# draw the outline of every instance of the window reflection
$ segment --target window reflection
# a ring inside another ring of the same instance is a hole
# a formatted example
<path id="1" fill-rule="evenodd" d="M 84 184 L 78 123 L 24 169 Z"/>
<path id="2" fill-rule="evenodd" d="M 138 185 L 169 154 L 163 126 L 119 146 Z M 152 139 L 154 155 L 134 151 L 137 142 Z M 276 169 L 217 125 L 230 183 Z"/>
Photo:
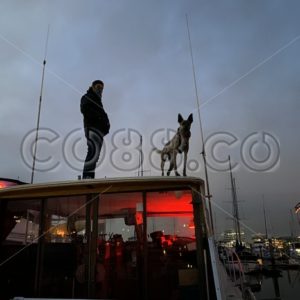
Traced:
<path id="1" fill-rule="evenodd" d="M 38 239 L 39 232 L 40 200 L 16 200 L 8 202 L 7 211 L 5 215 L 5 233 L 4 231 L 5 239 L 4 244 L 19 244 L 36 243 Z"/>
<path id="2" fill-rule="evenodd" d="M 195 232 L 193 218 L 192 195 L 189 190 L 180 191 L 137 192 L 96 195 L 95 194 L 63 197 L 56 197 L 40 200 L 9 201 L 6 209 L 7 215 L 5 244 L 18 244 L 22 245 L 33 243 L 26 252 L 27 258 L 21 255 L 17 257 L 27 262 L 20 263 L 24 267 L 23 284 L 17 274 L 12 274 L 10 279 L 15 285 L 15 291 L 9 286 L 5 286 L 9 297 L 16 296 L 15 292 L 27 296 L 34 296 L 34 284 L 39 287 L 39 297 L 62 298 L 73 298 L 140 299 L 147 287 L 149 299 L 171 299 L 180 293 L 182 286 L 195 284 L 197 262 L 196 255 Z M 37 268 L 28 268 L 27 263 L 36 266 L 36 256 L 40 258 Z M 38 249 L 39 231 L 43 230 Z M 7 269 L 13 265 L 13 270 L 18 270 L 14 264 L 8 264 Z M 36 278 L 37 269 L 40 273 L 39 279 Z M 146 200 L 146 208 L 142 205 Z M 45 206 L 40 206 L 42 200 Z M 13 249 L 10 253 L 19 249 Z"/>

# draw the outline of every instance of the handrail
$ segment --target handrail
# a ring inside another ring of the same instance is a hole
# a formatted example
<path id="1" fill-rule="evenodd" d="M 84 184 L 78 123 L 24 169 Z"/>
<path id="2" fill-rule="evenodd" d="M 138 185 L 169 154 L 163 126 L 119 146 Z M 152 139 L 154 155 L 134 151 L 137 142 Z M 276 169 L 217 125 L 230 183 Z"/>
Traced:
<path id="1" fill-rule="evenodd" d="M 237 282 L 237 275 L 238 275 L 242 292 L 244 291 L 244 285 L 245 279 L 243 267 L 238 255 L 234 249 L 227 249 L 228 251 L 226 252 L 227 260 L 227 261 L 231 263 L 229 265 L 230 275 L 232 270 L 233 276 L 233 278 L 232 277 L 230 278 Z M 238 274 L 235 273 L 236 269 L 234 268 L 237 263 L 238 269 Z"/>
<path id="2" fill-rule="evenodd" d="M 252 300 L 256 300 L 255 296 L 249 288 L 245 286 L 245 276 L 243 266 L 239 257 L 235 250 L 230 248 L 225 248 L 226 252 L 225 251 L 226 259 L 228 266 L 229 276 L 231 280 L 235 282 L 239 279 L 239 285 L 241 289 L 243 299 Z M 236 270 L 235 266 L 239 266 Z M 237 270 L 237 275 L 236 273 Z"/>

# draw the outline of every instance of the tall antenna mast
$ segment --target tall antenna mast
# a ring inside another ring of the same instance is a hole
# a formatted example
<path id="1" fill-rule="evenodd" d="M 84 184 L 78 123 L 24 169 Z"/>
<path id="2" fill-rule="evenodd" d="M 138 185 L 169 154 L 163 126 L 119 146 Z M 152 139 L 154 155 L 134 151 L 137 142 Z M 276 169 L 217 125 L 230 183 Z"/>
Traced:
<path id="1" fill-rule="evenodd" d="M 208 200 L 209 206 L 210 222 L 213 235 L 214 233 L 214 228 L 212 212 L 211 201 L 212 196 L 210 193 L 210 188 L 209 184 L 208 175 L 207 165 L 205 147 L 203 130 L 200 112 L 200 104 L 197 87 L 195 69 L 194 62 L 190 32 L 189 27 L 188 16 L 186 13 L 186 20 L 188 35 L 190 52 L 192 64 L 193 76 L 195 92 L 197 104 L 197 109 L 199 122 L 200 130 L 202 145 L 202 150 L 201 154 L 203 158 L 204 165 L 205 177 L 207 195 L 204 196 L 209 199 Z"/>
<path id="2" fill-rule="evenodd" d="M 48 47 L 48 43 L 50 26 L 48 24 L 47 36 L 46 38 L 45 51 L 43 63 L 42 77 L 40 93 L 39 102 L 38 113 L 36 130 L 36 134 L 34 146 L 33 156 L 33 160 L 31 178 L 31 184 L 32 184 L 34 179 L 35 165 L 37 149 L 38 137 L 39 132 L 40 116 L 42 99 L 44 80 L 45 70 L 46 64 L 46 60 Z"/>
<path id="3" fill-rule="evenodd" d="M 144 171 L 143 168 L 143 156 L 142 143 L 143 145 L 142 135 L 140 135 L 140 139 L 139 154 L 139 167 L 138 176 L 143 176 Z"/>

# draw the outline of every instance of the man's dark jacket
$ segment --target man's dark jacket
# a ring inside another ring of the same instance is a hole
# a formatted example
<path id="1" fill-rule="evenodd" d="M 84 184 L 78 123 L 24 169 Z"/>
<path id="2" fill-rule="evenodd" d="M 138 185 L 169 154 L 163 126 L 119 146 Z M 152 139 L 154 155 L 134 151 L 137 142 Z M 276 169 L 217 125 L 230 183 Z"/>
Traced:
<path id="1" fill-rule="evenodd" d="M 110 123 L 107 115 L 103 107 L 103 105 L 100 97 L 95 93 L 91 87 L 90 87 L 86 94 L 81 98 L 81 103 L 80 108 L 84 118 L 84 127 L 91 127 L 100 130 L 103 135 L 104 135 L 108 134 L 110 127 Z"/>

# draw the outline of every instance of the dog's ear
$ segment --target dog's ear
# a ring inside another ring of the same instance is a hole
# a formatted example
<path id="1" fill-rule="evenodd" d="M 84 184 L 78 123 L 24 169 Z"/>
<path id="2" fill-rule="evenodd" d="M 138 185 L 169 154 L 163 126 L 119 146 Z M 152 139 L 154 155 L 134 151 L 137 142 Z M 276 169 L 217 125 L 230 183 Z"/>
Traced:
<path id="1" fill-rule="evenodd" d="M 178 122 L 180 123 L 184 120 L 182 116 L 180 115 L 182 114 L 178 114 Z"/>
<path id="2" fill-rule="evenodd" d="M 193 114 L 191 113 L 188 118 L 188 120 L 191 124 L 193 121 Z"/>

